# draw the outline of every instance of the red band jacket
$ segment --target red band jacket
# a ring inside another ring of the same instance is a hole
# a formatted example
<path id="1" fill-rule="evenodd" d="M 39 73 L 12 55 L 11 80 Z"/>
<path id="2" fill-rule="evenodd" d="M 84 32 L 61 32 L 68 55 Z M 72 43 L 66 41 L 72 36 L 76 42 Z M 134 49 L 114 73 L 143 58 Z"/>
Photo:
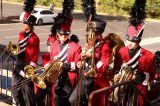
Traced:
<path id="1" fill-rule="evenodd" d="M 149 80 L 153 80 L 155 75 L 155 66 L 154 55 L 150 52 L 147 50 L 143 48 L 141 48 L 140 57 L 138 60 L 139 66 L 137 71 L 136 72 L 137 77 L 137 81 L 141 84 L 146 86 Z M 123 62 L 127 62 L 131 59 L 128 52 L 128 47 L 124 47 L 120 49 L 119 52 L 120 55 L 118 59 L 120 66 L 122 63 Z"/>
<path id="2" fill-rule="evenodd" d="M 67 63 L 70 63 L 71 67 L 71 69 L 72 70 L 68 71 L 68 75 L 71 82 L 72 87 L 76 82 L 75 83 L 77 76 L 78 78 L 78 74 L 76 65 L 78 61 L 80 61 L 81 56 L 80 52 L 81 54 L 81 46 L 74 42 L 69 41 L 68 43 L 69 47 L 67 50 L 67 55 L 68 53 L 67 59 Z M 51 46 L 51 50 L 50 55 L 51 61 L 53 61 L 55 56 L 56 56 L 61 52 L 60 45 L 59 41 L 57 39 Z"/>
<path id="3" fill-rule="evenodd" d="M 27 43 L 25 51 L 25 57 L 24 58 L 27 63 L 35 67 L 37 67 L 38 57 L 39 59 L 39 51 L 40 51 L 39 47 L 40 49 L 39 45 L 40 41 L 37 35 L 33 32 L 31 32 L 31 34 L 27 42 Z M 18 42 L 19 42 L 25 38 L 25 36 L 26 32 L 23 31 L 19 33 L 19 38 Z"/>

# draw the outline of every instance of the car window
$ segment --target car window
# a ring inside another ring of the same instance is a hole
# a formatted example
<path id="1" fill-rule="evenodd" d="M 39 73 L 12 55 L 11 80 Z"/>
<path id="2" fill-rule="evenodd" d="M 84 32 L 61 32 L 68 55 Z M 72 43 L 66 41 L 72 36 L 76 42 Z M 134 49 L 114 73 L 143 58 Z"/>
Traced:
<path id="1" fill-rule="evenodd" d="M 41 14 L 54 14 L 52 11 L 48 10 L 44 10 L 39 13 Z"/>

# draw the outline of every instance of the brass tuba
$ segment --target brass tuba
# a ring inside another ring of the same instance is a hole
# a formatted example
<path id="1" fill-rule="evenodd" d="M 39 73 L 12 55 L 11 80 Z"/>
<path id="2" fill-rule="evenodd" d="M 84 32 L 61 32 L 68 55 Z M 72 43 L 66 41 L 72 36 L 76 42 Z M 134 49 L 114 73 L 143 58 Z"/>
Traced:
<path id="1" fill-rule="evenodd" d="M 136 71 L 134 69 L 127 65 L 122 64 L 122 66 L 118 74 L 122 75 L 121 76 L 119 81 L 114 83 L 120 83 L 124 81 L 132 80 L 132 76 L 134 75 L 134 71 Z M 119 87 L 116 87 L 109 97 L 108 99 L 111 101 L 112 101 L 117 104 L 118 102 L 118 95 L 125 92 L 127 88 L 127 85 L 123 85 Z"/>

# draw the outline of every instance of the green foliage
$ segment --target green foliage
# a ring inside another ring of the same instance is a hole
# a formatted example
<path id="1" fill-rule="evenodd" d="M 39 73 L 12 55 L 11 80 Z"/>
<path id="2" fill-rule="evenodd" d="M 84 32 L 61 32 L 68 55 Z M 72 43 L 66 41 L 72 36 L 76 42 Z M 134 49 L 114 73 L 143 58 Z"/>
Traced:
<path id="1" fill-rule="evenodd" d="M 128 16 L 131 8 L 135 0 L 96 0 L 94 1 L 99 1 L 98 4 L 98 8 L 97 6 L 96 11 L 102 13 L 110 15 L 115 15 Z M 153 18 L 160 19 L 160 0 L 147 0 L 146 7 L 146 14 L 148 18 Z M 37 4 L 40 5 L 49 6 L 53 1 L 54 3 L 55 4 L 57 8 L 61 8 L 62 6 L 63 0 L 37 0 Z M 82 0 L 74 0 L 75 4 L 75 9 L 81 10 L 82 8 L 81 3 L 82 5 Z M 22 0 L 5 0 L 8 1 L 22 2 Z"/>
<path id="2" fill-rule="evenodd" d="M 146 7 L 147 11 L 147 16 L 149 17 L 156 18 L 160 19 L 160 0 L 153 0 L 155 1 L 151 0 L 148 0 L 147 5 L 147 9 Z"/>
<path id="3" fill-rule="evenodd" d="M 80 10 L 82 9 L 82 0 L 74 0 L 75 5 L 75 9 Z"/>

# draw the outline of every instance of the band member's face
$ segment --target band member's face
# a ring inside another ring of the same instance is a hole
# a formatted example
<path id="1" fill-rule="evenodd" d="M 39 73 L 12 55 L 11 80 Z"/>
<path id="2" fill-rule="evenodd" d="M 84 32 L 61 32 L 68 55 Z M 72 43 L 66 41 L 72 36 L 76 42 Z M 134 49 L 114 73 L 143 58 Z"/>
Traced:
<path id="1" fill-rule="evenodd" d="M 134 42 L 127 40 L 126 41 L 126 45 L 127 45 L 129 49 L 135 49 L 139 46 L 139 42 Z"/>
<path id="2" fill-rule="evenodd" d="M 31 27 L 27 24 L 23 24 L 23 29 L 25 32 L 29 32 L 31 29 Z"/>
<path id="3" fill-rule="evenodd" d="M 69 38 L 69 35 L 58 34 L 58 38 L 61 43 L 62 43 L 66 42 Z"/>

